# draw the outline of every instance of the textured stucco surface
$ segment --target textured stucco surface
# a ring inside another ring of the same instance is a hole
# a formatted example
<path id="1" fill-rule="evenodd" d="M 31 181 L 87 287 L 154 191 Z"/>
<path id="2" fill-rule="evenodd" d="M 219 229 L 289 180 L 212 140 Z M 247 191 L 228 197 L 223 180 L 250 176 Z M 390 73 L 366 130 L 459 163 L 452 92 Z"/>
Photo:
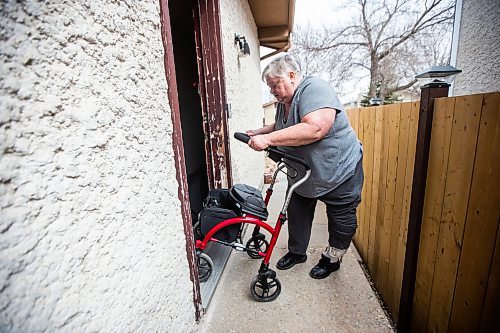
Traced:
<path id="1" fill-rule="evenodd" d="M 172 126 L 166 93 L 167 85 L 164 72 L 158 1 L 139 2 L 72 1 L 2 1 L 0 23 L 0 234 L 0 332 L 144 332 L 148 331 L 187 332 L 195 330 L 192 283 L 189 274 L 171 138 Z"/>
<path id="2" fill-rule="evenodd" d="M 227 97 L 227 101 L 230 105 L 231 116 L 228 120 L 229 134 L 230 138 L 232 173 L 234 183 L 245 183 L 257 187 L 263 182 L 264 160 L 264 153 L 251 150 L 248 146 L 232 138 L 234 133 L 262 127 L 264 114 L 262 108 L 261 95 L 260 60 L 257 31 L 250 8 L 246 0 L 221 0 L 221 23 Z M 238 49 L 234 42 L 235 34 L 244 35 L 250 47 L 251 55 L 243 58 L 238 58 Z"/>
<path id="3" fill-rule="evenodd" d="M 496 0 L 463 0 L 460 33 L 458 45 L 457 62 L 457 68 L 462 70 L 462 73 L 458 75 L 455 81 L 453 89 L 453 95 L 464 95 L 500 91 L 500 24 L 500 1 Z"/>

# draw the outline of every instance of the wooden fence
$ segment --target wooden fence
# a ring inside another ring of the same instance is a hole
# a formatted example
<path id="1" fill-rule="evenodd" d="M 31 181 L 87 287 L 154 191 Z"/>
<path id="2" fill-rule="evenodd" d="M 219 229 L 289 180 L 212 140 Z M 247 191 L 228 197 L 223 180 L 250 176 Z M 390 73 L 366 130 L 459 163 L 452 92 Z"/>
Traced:
<path id="1" fill-rule="evenodd" d="M 500 228 L 500 93 L 442 98 L 435 99 L 427 179 L 421 179 L 426 185 L 411 325 L 411 332 L 500 332 Z M 419 102 L 347 110 L 350 120 L 364 146 L 364 163 L 365 179 L 362 202 L 358 211 L 359 227 L 354 242 L 370 273 L 375 285 L 396 321 L 398 317 L 406 244 L 418 123 Z"/>

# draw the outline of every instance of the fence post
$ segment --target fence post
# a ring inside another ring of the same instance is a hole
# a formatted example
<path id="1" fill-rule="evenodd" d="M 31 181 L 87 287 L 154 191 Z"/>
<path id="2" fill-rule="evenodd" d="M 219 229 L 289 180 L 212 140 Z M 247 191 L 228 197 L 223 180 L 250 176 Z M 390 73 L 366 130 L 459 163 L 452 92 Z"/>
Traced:
<path id="1" fill-rule="evenodd" d="M 447 97 L 450 84 L 441 81 L 429 83 L 421 88 L 421 94 L 414 167 L 407 236 L 407 240 L 404 265 L 397 326 L 399 332 L 409 332 L 410 328 L 416 277 L 421 228 L 424 204 L 431 135 L 434 106 L 434 98 Z"/>

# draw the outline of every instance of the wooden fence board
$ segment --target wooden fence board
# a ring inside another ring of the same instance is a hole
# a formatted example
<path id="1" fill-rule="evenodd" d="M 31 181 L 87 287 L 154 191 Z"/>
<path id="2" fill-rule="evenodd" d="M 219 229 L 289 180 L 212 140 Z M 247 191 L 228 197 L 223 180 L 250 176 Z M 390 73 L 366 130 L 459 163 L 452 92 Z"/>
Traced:
<path id="1" fill-rule="evenodd" d="M 359 130 L 358 126 L 359 114 L 361 109 L 357 108 L 359 109 L 351 109 L 348 111 L 349 121 L 353 129 L 358 137 L 359 139 Z M 359 233 L 357 230 L 354 236 L 353 240 L 356 245 L 356 247 L 359 252 L 359 247 L 361 246 L 359 238 Z M 358 217 L 358 226 L 359 224 L 359 215 Z"/>
<path id="2" fill-rule="evenodd" d="M 361 110 L 359 109 L 350 110 L 351 114 L 350 120 L 351 124 L 351 125 L 357 136 L 359 139 L 359 115 Z M 353 241 L 355 244 L 358 250 L 358 252 L 361 245 L 361 243 L 359 239 L 360 237 L 358 230 L 357 230 L 355 235 L 353 239 Z M 359 219 L 359 215 L 358 214 L 357 219 L 358 227 L 360 222 Z"/>
<path id="3" fill-rule="evenodd" d="M 427 331 L 440 332 L 447 332 L 452 302 L 465 221 L 467 205 L 468 204 L 473 167 L 481 109 L 482 95 L 474 95 L 475 96 L 456 97 L 456 101 L 449 158 L 449 164 L 443 206 L 442 222 L 440 226 L 430 305 L 427 327 Z"/>
<path id="4" fill-rule="evenodd" d="M 454 98 L 436 99 L 434 106 L 433 129 L 432 127 L 428 167 L 428 179 L 425 198 L 421 232 L 413 308 L 412 313 L 412 322 L 411 326 L 413 332 L 425 332 L 426 328 L 431 291 L 435 262 L 437 243 L 439 232 L 439 228 L 442 212 L 442 208 L 448 163 L 455 100 Z"/>
<path id="5" fill-rule="evenodd" d="M 370 227 L 372 219 L 371 216 L 371 203 L 370 196 L 372 189 L 372 180 L 373 176 L 371 170 L 373 170 L 373 155 L 374 133 L 374 117 L 375 107 L 370 107 L 366 108 L 364 122 L 364 134 L 363 149 L 364 153 L 363 160 L 364 182 L 362 197 L 362 202 L 364 209 L 365 231 L 364 236 L 362 240 L 365 245 L 365 255 L 362 259 L 366 262 L 368 262 L 369 251 L 370 247 L 370 242 L 369 238 L 370 234 Z"/>
<path id="6" fill-rule="evenodd" d="M 373 263 L 375 236 L 377 206 L 378 178 L 379 174 L 380 150 L 380 135 L 381 117 L 376 116 L 381 113 L 373 106 L 370 111 L 368 136 L 367 145 L 368 154 L 367 152 L 368 167 L 364 170 L 365 174 L 365 183 L 368 186 L 366 196 L 362 199 L 366 202 L 369 213 L 369 226 L 368 243 L 367 258 L 366 262 L 369 267 Z"/>
<path id="7" fill-rule="evenodd" d="M 364 241 L 365 235 L 368 231 L 366 227 L 366 223 L 365 219 L 366 213 L 366 206 L 363 202 L 357 212 L 358 224 L 358 228 L 357 232 L 358 232 L 359 245 L 358 250 L 363 258 L 367 257 L 366 256 L 366 245 Z M 358 120 L 358 137 L 361 142 L 365 142 L 364 135 L 364 129 L 365 125 L 364 125 L 366 109 L 364 108 L 359 110 L 358 115 L 359 119 Z M 363 186 L 362 193 L 366 190 Z"/>
<path id="8" fill-rule="evenodd" d="M 387 106 L 388 118 L 388 136 L 389 142 L 387 160 L 387 171 L 385 183 L 385 190 L 384 211 L 383 220 L 381 224 L 382 228 L 380 252 L 380 256 L 378 264 L 378 284 L 380 293 L 383 295 L 385 300 L 389 301 L 389 291 L 391 288 L 388 284 L 388 276 L 390 261 L 390 252 L 392 225 L 392 214 L 394 210 L 395 191 L 397 172 L 397 158 L 399 138 L 400 114 L 401 104 L 394 104 Z"/>
<path id="9" fill-rule="evenodd" d="M 493 254 L 498 226 L 498 218 L 500 214 L 500 192 L 498 188 L 500 181 L 500 135 L 499 131 L 500 117 L 499 107 L 500 103 L 500 95 L 489 94 L 484 96 L 484 101 L 481 116 L 471 190 L 463 241 L 461 252 L 449 331 L 454 332 L 476 332 L 479 328 L 482 305 L 489 274 L 491 261 Z"/>
<path id="10" fill-rule="evenodd" d="M 350 109 L 349 112 L 349 120 L 353 129 L 356 133 L 357 136 L 359 136 L 359 131 L 358 124 L 359 114 L 361 110 L 362 109 Z"/>
<path id="11" fill-rule="evenodd" d="M 359 130 L 358 125 L 359 121 L 359 109 L 355 111 L 357 112 L 353 112 L 352 117 L 352 122 L 351 124 L 355 132 L 359 135 Z"/>
<path id="12" fill-rule="evenodd" d="M 371 166 L 372 161 L 371 161 L 373 154 L 373 132 L 371 129 L 370 115 L 373 111 L 373 107 L 365 108 L 363 114 L 363 134 L 364 152 L 363 165 L 364 165 L 363 170 Z M 363 218 L 364 222 L 364 231 L 362 241 L 364 245 L 364 259 L 365 261 L 368 255 L 369 233 L 370 219 L 371 221 L 370 212 L 371 202 L 368 200 L 364 200 L 371 189 L 371 177 L 369 177 L 370 183 L 366 182 L 366 175 L 365 177 L 362 195 L 362 199 L 364 210 Z"/>
<path id="13" fill-rule="evenodd" d="M 381 109 L 382 115 L 382 123 L 380 161 L 380 170 L 377 205 L 375 245 L 376 246 L 374 260 L 372 277 L 378 290 L 382 293 L 381 282 L 381 274 L 379 274 L 379 269 L 382 265 L 383 258 L 382 251 L 385 239 L 384 226 L 384 221 L 386 194 L 387 170 L 390 141 L 389 132 L 389 117 L 388 106 Z"/>
<path id="14" fill-rule="evenodd" d="M 388 298 L 386 301 L 391 313 L 397 313 L 399 308 L 399 302 L 400 294 L 396 295 L 395 281 L 396 275 L 398 250 L 402 250 L 399 246 L 400 236 L 400 228 L 403 218 L 402 214 L 403 206 L 403 196 L 405 184 L 406 166 L 408 143 L 410 120 L 411 104 L 401 104 L 400 115 L 400 125 L 398 137 L 398 149 L 396 157 L 396 161 L 397 165 L 395 183 L 394 207 L 392 213 L 391 222 L 392 220 L 391 231 L 389 266 L 387 279 L 388 289 Z"/>

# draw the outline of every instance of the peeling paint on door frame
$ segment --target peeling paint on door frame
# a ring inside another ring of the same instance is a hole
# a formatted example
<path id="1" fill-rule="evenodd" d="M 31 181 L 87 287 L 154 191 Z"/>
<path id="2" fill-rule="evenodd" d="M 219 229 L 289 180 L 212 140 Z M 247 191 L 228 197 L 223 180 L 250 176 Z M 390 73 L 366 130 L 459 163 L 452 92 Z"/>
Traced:
<path id="1" fill-rule="evenodd" d="M 226 107 L 227 103 L 221 34 L 219 0 L 197 0 L 198 7 L 193 8 L 193 14 L 195 25 L 195 36 L 199 76 L 200 80 L 199 84 L 205 134 L 205 146 L 208 176 L 210 188 L 228 188 L 232 185 L 232 181 Z"/>

